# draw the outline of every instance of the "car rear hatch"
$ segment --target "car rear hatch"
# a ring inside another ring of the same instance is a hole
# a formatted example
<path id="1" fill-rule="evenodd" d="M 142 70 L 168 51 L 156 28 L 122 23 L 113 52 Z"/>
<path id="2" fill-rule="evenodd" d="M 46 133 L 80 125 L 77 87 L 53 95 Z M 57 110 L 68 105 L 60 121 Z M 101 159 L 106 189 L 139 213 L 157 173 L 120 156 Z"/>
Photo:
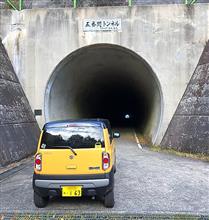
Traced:
<path id="1" fill-rule="evenodd" d="M 104 173 L 102 166 L 102 155 L 105 150 L 104 135 L 102 126 L 94 126 L 86 124 L 69 124 L 61 127 L 52 127 L 44 129 L 40 145 L 41 160 L 42 162 L 41 174 L 56 175 L 68 175 L 91 174 L 99 174 Z"/>

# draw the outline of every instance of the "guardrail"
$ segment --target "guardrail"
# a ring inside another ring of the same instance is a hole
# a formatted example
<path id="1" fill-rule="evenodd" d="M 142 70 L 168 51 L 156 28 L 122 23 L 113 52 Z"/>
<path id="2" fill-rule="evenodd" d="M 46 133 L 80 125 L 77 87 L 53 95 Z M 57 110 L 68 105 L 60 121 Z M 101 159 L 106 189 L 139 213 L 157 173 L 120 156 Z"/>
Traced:
<path id="1" fill-rule="evenodd" d="M 130 7 L 134 5 L 144 4 L 144 0 L 122 0 L 118 0 L 113 2 L 110 1 L 105 4 L 104 5 L 104 1 L 101 1 L 102 3 L 95 1 L 95 4 L 93 0 L 90 6 L 106 6 L 111 5 L 109 6 L 119 5 L 123 5 L 123 6 L 127 5 Z M 22 10 L 25 8 L 29 8 L 28 7 L 27 5 L 29 1 L 32 6 L 33 0 L 8 0 L 2 1 L 0 0 L 0 3 L 4 2 L 11 8 L 15 10 L 21 11 Z M 82 6 L 85 2 L 84 0 L 83 1 L 79 0 L 68 0 L 68 5 L 66 6 L 65 4 L 65 7 L 74 7 L 72 8 L 82 7 Z M 196 0 L 184 0 L 180 1 L 176 0 L 177 3 L 182 3 L 188 5 L 192 5 L 200 1 Z M 150 5 L 152 2 L 151 0 L 150 0 L 151 1 L 147 1 Z M 170 2 L 167 0 L 166 3 Z M 161 2 L 159 1 L 158 1 L 156 2 Z M 34 2 L 36 2 L 35 0 Z M 87 2 L 89 1 L 85 1 Z M 154 0 L 153 2 L 154 3 Z"/>

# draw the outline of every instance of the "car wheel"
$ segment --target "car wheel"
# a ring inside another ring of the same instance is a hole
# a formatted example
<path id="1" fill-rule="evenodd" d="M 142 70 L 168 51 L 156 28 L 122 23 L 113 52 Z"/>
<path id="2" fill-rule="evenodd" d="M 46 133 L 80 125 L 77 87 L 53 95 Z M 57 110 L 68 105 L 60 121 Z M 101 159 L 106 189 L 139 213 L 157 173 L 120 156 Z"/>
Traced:
<path id="1" fill-rule="evenodd" d="M 38 194 L 35 192 L 34 193 L 34 203 L 36 207 L 41 208 L 45 207 L 48 203 L 49 197 L 43 197 Z"/>
<path id="2" fill-rule="evenodd" d="M 112 189 L 106 196 L 105 194 L 104 201 L 104 206 L 108 208 L 113 208 L 114 206 L 114 202 L 115 204 L 114 199 L 114 190 Z"/>

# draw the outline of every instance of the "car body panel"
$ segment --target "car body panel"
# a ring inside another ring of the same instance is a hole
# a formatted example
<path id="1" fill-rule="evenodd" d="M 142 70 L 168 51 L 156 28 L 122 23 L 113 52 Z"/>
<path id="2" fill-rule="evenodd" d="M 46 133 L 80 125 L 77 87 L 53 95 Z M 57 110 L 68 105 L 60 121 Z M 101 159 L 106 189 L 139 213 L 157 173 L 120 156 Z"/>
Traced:
<path id="1" fill-rule="evenodd" d="M 114 140 L 111 139 L 110 129 L 103 127 L 103 135 L 104 139 L 105 147 L 95 146 L 95 148 L 74 149 L 77 155 L 76 155 L 69 149 L 40 149 L 41 144 L 41 140 L 43 136 L 43 130 L 41 133 L 36 154 L 41 154 L 42 162 L 42 167 L 41 171 L 36 170 L 34 166 L 34 171 L 36 174 L 51 175 L 64 175 L 95 174 L 109 173 L 115 165 L 115 149 Z M 102 153 L 106 151 L 109 155 L 110 161 L 110 165 L 108 169 L 104 170 L 102 168 Z M 54 123 L 47 123 L 43 129 L 45 129 L 48 127 L 55 127 L 64 126 L 65 121 Z M 98 126 L 99 122 L 92 122 L 96 125 L 94 126 Z M 88 124 L 88 120 L 83 121 Z M 69 123 L 73 123 L 71 120 Z"/>

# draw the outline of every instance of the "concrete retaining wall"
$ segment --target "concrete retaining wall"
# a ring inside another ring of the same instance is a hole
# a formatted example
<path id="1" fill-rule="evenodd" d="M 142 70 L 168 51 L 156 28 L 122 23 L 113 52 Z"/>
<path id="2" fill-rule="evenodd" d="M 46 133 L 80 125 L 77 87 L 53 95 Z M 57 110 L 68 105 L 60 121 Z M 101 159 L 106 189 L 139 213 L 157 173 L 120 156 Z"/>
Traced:
<path id="1" fill-rule="evenodd" d="M 40 130 L 34 117 L 28 101 L 18 80 L 8 56 L 4 47 L 2 44 L 0 38 L 0 153 L 0 167 L 23 158 L 34 153 L 35 151 L 39 133 Z"/>
<path id="2" fill-rule="evenodd" d="M 209 43 L 208 41 L 194 73 L 182 98 L 176 111 L 173 117 L 166 133 L 162 141 L 162 146 L 169 148 L 174 148 L 179 151 L 187 152 L 191 153 L 201 153 L 209 155 Z"/>

